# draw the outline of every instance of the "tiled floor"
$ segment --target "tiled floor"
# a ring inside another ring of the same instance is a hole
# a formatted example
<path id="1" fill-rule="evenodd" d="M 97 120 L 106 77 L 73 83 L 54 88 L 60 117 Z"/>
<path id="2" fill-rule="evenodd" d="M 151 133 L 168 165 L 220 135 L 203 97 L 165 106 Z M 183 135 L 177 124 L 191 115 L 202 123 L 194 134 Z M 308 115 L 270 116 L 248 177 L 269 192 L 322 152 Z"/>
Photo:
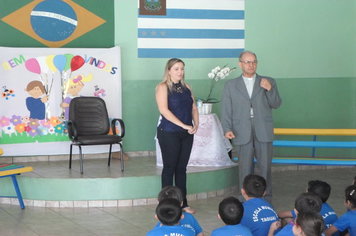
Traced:
<path id="1" fill-rule="evenodd" d="M 155 206 L 124 207 L 108 208 L 59 208 L 27 207 L 22 211 L 19 206 L 13 206 L 4 204 L 0 206 L 0 236 L 10 236 L 14 235 L 19 236 L 82 236 L 109 236 L 113 235 L 118 236 L 135 236 L 143 235 L 152 228 L 155 222 L 153 217 Z M 353 178 L 356 174 L 355 167 L 347 168 L 321 168 L 292 171 L 273 171 L 273 204 L 277 210 L 293 209 L 294 200 L 297 195 L 305 190 L 307 181 L 311 179 L 320 179 L 329 182 L 332 187 L 332 193 L 329 202 L 335 209 L 338 214 L 344 213 L 343 200 L 343 191 L 345 187 L 351 183 Z M 215 197 L 213 198 L 192 201 L 190 204 L 197 210 L 196 216 L 207 235 L 215 228 L 219 227 L 223 224 L 216 218 L 218 202 L 224 197 Z M 131 162 L 137 161 L 137 159 L 128 160 L 127 168 L 131 168 L 133 164 L 129 167 Z M 50 166 L 62 165 L 62 164 L 51 161 Z M 90 165 L 91 160 L 87 160 L 86 166 Z M 151 173 L 159 170 L 146 170 Z M 56 175 L 63 175 L 63 173 L 56 173 Z M 44 162 L 40 165 L 47 165 Z"/>

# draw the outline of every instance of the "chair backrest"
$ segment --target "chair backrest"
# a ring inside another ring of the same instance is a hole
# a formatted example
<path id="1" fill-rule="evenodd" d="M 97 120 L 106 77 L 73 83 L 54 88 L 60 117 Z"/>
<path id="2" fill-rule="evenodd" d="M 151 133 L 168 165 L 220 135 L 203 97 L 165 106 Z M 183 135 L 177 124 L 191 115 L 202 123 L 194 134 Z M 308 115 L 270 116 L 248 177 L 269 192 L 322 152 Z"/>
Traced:
<path id="1" fill-rule="evenodd" d="M 74 124 L 76 128 L 78 136 L 93 135 L 103 135 L 108 134 L 110 127 L 109 119 L 105 102 L 104 100 L 98 97 L 76 97 L 71 100 L 69 108 L 69 118 Z"/>

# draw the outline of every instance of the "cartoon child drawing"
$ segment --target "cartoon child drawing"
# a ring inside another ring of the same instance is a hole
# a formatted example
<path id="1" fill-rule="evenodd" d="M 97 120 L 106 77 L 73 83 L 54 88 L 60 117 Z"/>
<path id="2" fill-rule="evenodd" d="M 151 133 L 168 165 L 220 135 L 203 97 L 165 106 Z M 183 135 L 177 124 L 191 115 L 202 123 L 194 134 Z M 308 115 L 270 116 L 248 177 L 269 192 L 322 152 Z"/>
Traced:
<path id="1" fill-rule="evenodd" d="M 69 80 L 67 85 L 65 93 L 66 95 L 62 102 L 60 106 L 64 109 L 64 116 L 67 121 L 69 118 L 69 107 L 70 103 L 73 98 L 78 97 L 80 92 L 84 86 L 84 83 L 82 82 L 87 82 L 91 80 L 92 79 L 92 75 L 90 73 L 87 77 L 83 77 L 80 75 L 74 78 Z"/>
<path id="2" fill-rule="evenodd" d="M 29 83 L 26 88 L 25 91 L 27 91 L 30 96 L 26 98 L 26 104 L 27 108 L 30 112 L 30 118 L 35 119 L 41 120 L 45 119 L 45 104 L 48 100 L 48 96 L 46 95 L 46 91 L 44 86 L 43 86 L 42 82 L 34 80 Z"/>

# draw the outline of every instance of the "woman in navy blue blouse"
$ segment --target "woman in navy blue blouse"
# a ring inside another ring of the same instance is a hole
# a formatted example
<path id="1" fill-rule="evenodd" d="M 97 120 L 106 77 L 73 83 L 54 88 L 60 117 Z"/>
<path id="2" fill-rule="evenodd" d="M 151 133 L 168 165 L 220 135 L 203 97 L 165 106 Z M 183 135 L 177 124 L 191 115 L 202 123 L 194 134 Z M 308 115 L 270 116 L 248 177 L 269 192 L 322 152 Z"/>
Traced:
<path id="1" fill-rule="evenodd" d="M 169 185 L 174 185 L 180 188 L 183 194 L 183 208 L 186 212 L 193 213 L 196 212 L 188 206 L 186 197 L 187 193 L 186 182 L 186 169 L 189 159 L 193 143 L 193 136 L 196 132 L 199 124 L 199 116 L 190 87 L 184 80 L 184 68 L 185 64 L 182 60 L 175 58 L 171 58 L 166 64 L 163 81 L 156 86 L 156 101 L 162 118 L 157 128 L 157 136 L 162 155 L 163 167 L 161 179 L 162 181 L 162 188 Z"/>

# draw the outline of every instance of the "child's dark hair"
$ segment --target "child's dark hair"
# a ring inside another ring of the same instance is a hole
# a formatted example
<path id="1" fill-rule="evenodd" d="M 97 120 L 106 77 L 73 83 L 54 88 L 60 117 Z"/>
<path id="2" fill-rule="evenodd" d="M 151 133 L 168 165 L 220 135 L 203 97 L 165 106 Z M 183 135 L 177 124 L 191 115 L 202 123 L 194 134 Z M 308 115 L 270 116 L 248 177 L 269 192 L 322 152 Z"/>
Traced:
<path id="1" fill-rule="evenodd" d="M 323 181 L 317 180 L 312 180 L 308 182 L 308 187 L 307 191 L 315 194 L 320 197 L 323 203 L 327 201 L 330 195 L 331 190 L 331 186 L 327 183 Z"/>
<path id="2" fill-rule="evenodd" d="M 156 208 L 156 213 L 157 217 L 162 224 L 170 226 L 178 224 L 178 223 L 181 218 L 182 213 L 182 209 L 179 201 L 175 199 L 171 199 L 167 198 L 159 202 L 159 203 Z"/>
<path id="3" fill-rule="evenodd" d="M 225 224 L 228 225 L 234 225 L 239 224 L 242 218 L 243 214 L 243 206 L 242 204 L 237 198 L 233 197 L 229 197 L 222 200 L 219 205 L 219 213 L 220 217 Z"/>
<path id="4" fill-rule="evenodd" d="M 250 174 L 245 177 L 243 183 L 243 188 L 248 196 L 251 197 L 255 197 L 259 198 L 263 197 L 264 194 L 266 189 L 266 181 L 262 176 Z"/>
<path id="5" fill-rule="evenodd" d="M 322 217 L 319 213 L 314 213 L 311 212 L 307 213 L 299 213 L 296 219 L 296 225 L 300 227 L 306 236 L 318 236 L 322 235 L 323 231 L 325 230 L 325 226 L 324 221 Z"/>
<path id="6" fill-rule="evenodd" d="M 46 93 L 46 90 L 43 84 L 42 83 L 42 82 L 35 80 L 30 82 L 29 82 L 26 88 L 26 91 L 29 91 L 35 88 L 35 87 L 39 87 L 39 89 L 40 89 L 42 93 Z"/>
<path id="7" fill-rule="evenodd" d="M 352 185 L 348 186 L 345 190 L 345 201 L 349 201 L 351 205 L 351 206 L 353 209 L 356 208 L 356 185 Z"/>
<path id="8" fill-rule="evenodd" d="M 322 205 L 322 202 L 320 198 L 316 194 L 307 192 L 308 193 L 303 193 L 299 195 L 295 201 L 295 208 L 298 212 L 298 214 L 301 213 L 319 213 L 321 209 Z"/>
<path id="9" fill-rule="evenodd" d="M 167 186 L 163 188 L 162 189 L 158 195 L 158 202 L 162 201 L 163 199 L 172 198 L 178 200 L 180 202 L 184 201 L 183 200 L 182 192 L 181 191 L 178 187 L 174 186 Z"/>

